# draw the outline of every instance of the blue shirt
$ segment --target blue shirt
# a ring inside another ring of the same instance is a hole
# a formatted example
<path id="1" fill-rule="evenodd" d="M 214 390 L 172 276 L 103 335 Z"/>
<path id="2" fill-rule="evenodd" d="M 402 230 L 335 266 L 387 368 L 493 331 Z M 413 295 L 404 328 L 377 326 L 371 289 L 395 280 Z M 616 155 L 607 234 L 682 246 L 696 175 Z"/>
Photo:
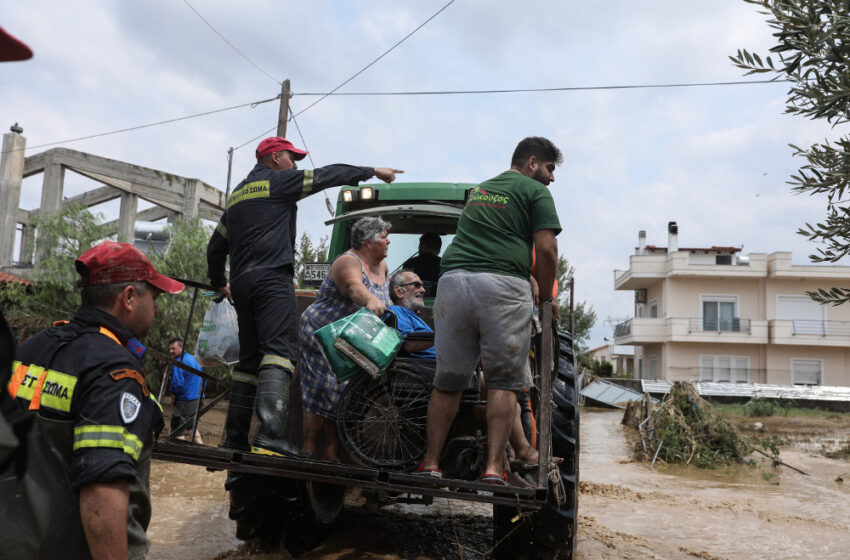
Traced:
<path id="1" fill-rule="evenodd" d="M 202 379 L 198 376 L 185 371 L 176 366 L 172 366 L 171 391 L 178 401 L 190 401 L 200 398 Z M 185 351 L 177 360 L 199 371 L 203 371 L 202 367 L 192 355 Z"/>
<path id="2" fill-rule="evenodd" d="M 397 329 L 406 337 L 407 334 L 413 332 L 420 332 L 433 333 L 433 331 L 425 321 L 414 312 L 405 307 L 394 305 L 388 308 L 395 313 L 398 319 L 398 324 Z M 410 356 L 432 360 L 436 360 L 435 348 L 433 346 L 425 350 L 411 353 Z"/>

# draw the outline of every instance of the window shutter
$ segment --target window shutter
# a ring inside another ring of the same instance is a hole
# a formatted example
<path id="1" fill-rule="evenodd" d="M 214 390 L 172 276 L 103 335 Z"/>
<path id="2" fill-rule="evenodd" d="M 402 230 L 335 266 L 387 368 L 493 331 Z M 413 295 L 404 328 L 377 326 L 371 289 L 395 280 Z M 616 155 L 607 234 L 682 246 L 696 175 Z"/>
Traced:
<path id="1" fill-rule="evenodd" d="M 821 361 L 814 359 L 792 359 L 792 383 L 799 385 L 821 385 Z"/>
<path id="2" fill-rule="evenodd" d="M 748 383 L 749 358 L 745 356 L 734 357 L 734 368 L 732 374 L 732 382 L 741 383 Z"/>
<path id="3" fill-rule="evenodd" d="M 699 381 L 713 381 L 714 377 L 714 356 L 704 355 L 699 358 L 700 362 L 699 373 Z"/>

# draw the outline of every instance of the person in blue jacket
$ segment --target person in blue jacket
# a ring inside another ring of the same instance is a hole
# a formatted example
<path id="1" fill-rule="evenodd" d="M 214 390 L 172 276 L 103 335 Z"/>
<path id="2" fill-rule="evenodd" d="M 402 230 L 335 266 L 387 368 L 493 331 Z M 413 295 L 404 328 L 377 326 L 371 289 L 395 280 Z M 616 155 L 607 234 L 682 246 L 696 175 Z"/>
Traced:
<path id="1" fill-rule="evenodd" d="M 426 291 L 423 281 L 416 273 L 408 270 L 401 270 L 394 273 L 390 279 L 390 298 L 394 304 L 388 308 L 396 315 L 398 320 L 397 329 L 406 338 L 409 333 L 433 333 L 432 328 L 417 314 L 424 306 L 424 295 Z M 415 357 L 432 360 L 437 360 L 432 340 L 428 341 L 405 341 L 402 347 L 402 352 Z"/>
<path id="2" fill-rule="evenodd" d="M 184 433 L 192 430 L 199 400 L 202 392 L 202 379 L 198 376 L 181 369 L 176 366 L 172 366 L 171 386 L 172 400 L 171 436 L 183 440 L 189 439 Z M 202 367 L 192 354 L 183 351 L 184 345 L 182 338 L 176 337 L 169 341 L 169 352 L 172 358 L 198 370 L 203 371 Z M 204 444 L 199 431 L 195 433 L 195 443 Z"/>

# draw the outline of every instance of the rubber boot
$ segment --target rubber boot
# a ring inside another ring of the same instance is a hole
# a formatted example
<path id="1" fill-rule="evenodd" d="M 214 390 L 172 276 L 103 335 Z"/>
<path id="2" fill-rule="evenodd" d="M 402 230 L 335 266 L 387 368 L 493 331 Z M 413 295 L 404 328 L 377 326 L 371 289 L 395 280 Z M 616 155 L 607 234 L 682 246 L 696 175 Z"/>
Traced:
<path id="1" fill-rule="evenodd" d="M 224 487 L 228 491 L 230 503 L 228 516 L 237 523 L 236 537 L 246 542 L 257 534 L 263 512 L 257 506 L 260 495 L 258 489 L 261 477 L 254 474 L 229 472 Z"/>
<path id="2" fill-rule="evenodd" d="M 295 457 L 305 457 L 306 455 L 286 440 L 286 431 L 289 395 L 290 373 L 282 367 L 275 365 L 267 364 L 260 367 L 258 374 L 258 380 L 256 406 L 257 415 L 260 422 L 260 428 L 254 441 L 252 452 L 264 454 Z"/>
<path id="3" fill-rule="evenodd" d="M 232 381 L 228 411 L 225 426 L 225 438 L 221 446 L 227 448 L 250 452 L 249 434 L 254 406 L 256 387 L 250 384 Z"/>

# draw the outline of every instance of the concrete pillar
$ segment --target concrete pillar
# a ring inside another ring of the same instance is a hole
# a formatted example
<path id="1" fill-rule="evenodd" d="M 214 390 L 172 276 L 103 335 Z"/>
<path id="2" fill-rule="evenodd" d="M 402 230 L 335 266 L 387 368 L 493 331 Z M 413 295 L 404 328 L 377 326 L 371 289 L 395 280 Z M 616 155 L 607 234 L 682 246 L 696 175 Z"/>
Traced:
<path id="1" fill-rule="evenodd" d="M 35 244 L 35 238 L 36 228 L 30 225 L 24 224 L 21 239 L 20 253 L 19 262 L 23 264 L 33 264 L 33 260 Z"/>
<path id="2" fill-rule="evenodd" d="M 184 193 L 183 212 L 183 217 L 188 218 L 198 216 L 199 212 L 200 198 L 202 191 L 201 181 L 198 179 L 185 179 L 184 183 L 185 187 Z"/>
<path id="3" fill-rule="evenodd" d="M 132 193 L 125 192 L 121 196 L 118 229 L 118 242 L 132 243 L 135 236 L 135 226 L 138 203 L 138 196 Z"/>
<path id="4" fill-rule="evenodd" d="M 0 266 L 11 266 L 13 262 L 16 234 L 17 212 L 19 208 L 25 159 L 26 138 L 17 133 L 11 132 L 3 135 L 2 146 L 2 154 L 0 154 Z"/>
<path id="5" fill-rule="evenodd" d="M 63 196 L 65 169 L 60 163 L 55 162 L 53 158 L 48 158 L 45 163 L 42 193 L 40 210 L 43 217 L 54 213 L 60 210 Z"/>

